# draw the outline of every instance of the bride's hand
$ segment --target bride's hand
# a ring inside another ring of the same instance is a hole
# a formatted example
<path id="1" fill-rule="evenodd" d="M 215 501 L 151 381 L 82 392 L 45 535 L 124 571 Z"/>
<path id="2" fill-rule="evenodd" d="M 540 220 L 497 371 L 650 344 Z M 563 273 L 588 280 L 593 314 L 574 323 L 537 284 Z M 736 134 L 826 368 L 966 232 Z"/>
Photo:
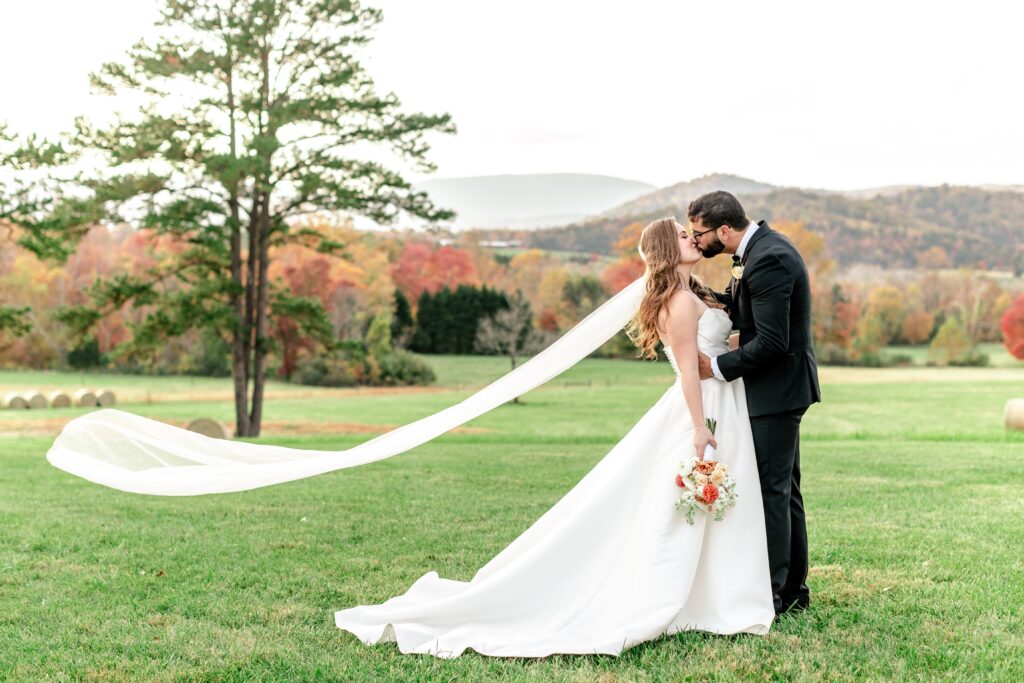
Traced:
<path id="1" fill-rule="evenodd" d="M 698 460 L 703 460 L 705 449 L 709 443 L 713 448 L 717 448 L 717 442 L 710 430 L 706 425 L 701 425 L 695 430 L 694 437 L 694 445 L 696 452 L 696 456 Z"/>

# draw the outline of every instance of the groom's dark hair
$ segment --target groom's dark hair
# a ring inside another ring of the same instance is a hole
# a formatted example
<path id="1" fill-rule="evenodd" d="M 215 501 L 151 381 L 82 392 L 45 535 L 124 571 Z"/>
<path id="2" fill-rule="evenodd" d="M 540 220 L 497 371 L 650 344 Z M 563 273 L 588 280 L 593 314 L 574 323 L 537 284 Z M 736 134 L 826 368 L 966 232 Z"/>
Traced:
<path id="1" fill-rule="evenodd" d="M 693 220 L 700 219 L 705 227 L 716 229 L 725 223 L 738 232 L 744 230 L 749 223 L 742 206 L 736 197 L 727 191 L 714 191 L 705 194 L 692 201 L 688 207 L 688 219 Z"/>

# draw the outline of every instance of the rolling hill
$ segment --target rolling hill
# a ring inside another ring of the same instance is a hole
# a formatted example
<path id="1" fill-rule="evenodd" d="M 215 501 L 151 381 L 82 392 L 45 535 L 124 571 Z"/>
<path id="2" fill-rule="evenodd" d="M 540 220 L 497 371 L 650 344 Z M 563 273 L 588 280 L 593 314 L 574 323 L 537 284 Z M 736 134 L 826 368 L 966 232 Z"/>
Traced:
<path id="1" fill-rule="evenodd" d="M 656 189 L 652 184 L 606 176 L 562 173 L 556 174 L 503 175 L 431 180 L 416 184 L 416 189 L 427 192 L 436 205 L 456 211 L 457 217 L 451 225 L 454 229 L 481 228 L 516 228 L 523 229 L 562 225 L 600 213 Z"/>
<path id="2" fill-rule="evenodd" d="M 921 187 L 915 186 L 844 192 L 781 188 L 733 176 L 715 175 L 679 184 L 638 197 L 595 217 L 556 228 L 527 233 L 502 232 L 503 238 L 517 237 L 527 245 L 544 249 L 608 253 L 624 226 L 633 222 L 647 222 L 667 214 L 685 218 L 688 202 L 709 189 L 727 189 L 738 195 L 752 219 L 803 221 L 809 229 L 824 234 L 829 255 L 841 265 L 864 263 L 895 267 L 914 267 L 921 252 L 937 245 L 946 252 L 951 265 L 1021 270 L 1024 266 L 1024 194 L 1013 188 L 990 188 L 955 186 Z"/>

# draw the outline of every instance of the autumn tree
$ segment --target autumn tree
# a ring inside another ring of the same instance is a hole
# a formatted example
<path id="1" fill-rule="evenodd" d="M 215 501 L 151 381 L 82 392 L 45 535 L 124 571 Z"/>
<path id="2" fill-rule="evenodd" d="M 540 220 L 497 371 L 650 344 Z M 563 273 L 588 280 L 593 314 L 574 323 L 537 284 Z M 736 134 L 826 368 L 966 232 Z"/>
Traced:
<path id="1" fill-rule="evenodd" d="M 237 436 L 259 436 L 272 317 L 285 314 L 309 336 L 325 328 L 322 302 L 271 286 L 269 270 L 273 248 L 292 242 L 329 255 L 343 254 L 345 246 L 327 233 L 296 224 L 296 218 L 316 212 L 340 212 L 363 215 L 388 224 L 403 211 L 431 222 L 449 217 L 384 161 L 370 160 L 366 146 L 381 148 L 391 157 L 428 172 L 426 132 L 453 132 L 449 116 L 402 112 L 396 95 L 379 93 L 357 57 L 382 13 L 351 0 L 167 0 L 161 5 L 160 37 L 135 44 L 124 62 L 107 64 L 91 78 L 95 90 L 112 95 L 135 93 L 148 102 L 135 115 L 123 116 L 111 125 L 95 125 L 81 118 L 71 139 L 75 149 L 101 160 L 101 169 L 79 173 L 75 189 L 78 201 L 48 215 L 72 229 L 99 220 L 132 221 L 143 229 L 171 236 L 187 248 L 139 276 L 120 275 L 97 282 L 90 291 L 91 305 L 67 311 L 64 320 L 80 332 L 123 305 L 142 306 L 153 312 L 133 329 L 132 349 L 142 355 L 196 326 L 219 331 L 230 342 Z"/>
<path id="2" fill-rule="evenodd" d="M 981 342 L 998 340 L 1000 319 L 1004 312 L 1011 304 L 1012 296 L 994 281 L 980 277 L 975 273 L 965 272 L 958 275 L 956 288 L 949 306 L 960 318 L 968 336 L 974 344 Z"/>
<path id="3" fill-rule="evenodd" d="M 885 346 L 901 333 L 905 316 L 903 292 L 893 285 L 884 285 L 874 288 L 869 292 L 857 324 L 854 347 L 862 353 L 872 353 Z"/>
<path id="4" fill-rule="evenodd" d="M 814 310 L 813 325 L 813 331 L 815 342 L 821 345 L 830 345 L 844 350 L 848 350 L 853 340 L 860 312 L 860 307 L 856 302 L 851 300 L 839 283 L 835 283 L 830 290 L 827 299 L 823 301 L 815 300 L 819 310 Z"/>
<path id="5" fill-rule="evenodd" d="M 943 365 L 951 364 L 966 357 L 972 350 L 974 346 L 961 321 L 955 316 L 950 316 L 944 322 L 936 334 L 930 346 L 929 353 L 932 360 Z"/>
<path id="6" fill-rule="evenodd" d="M 638 247 L 644 224 L 639 222 L 635 222 L 627 225 L 623 228 L 618 238 L 613 244 L 612 254 L 617 260 L 605 267 L 601 277 L 607 292 L 614 294 L 620 291 L 644 274 L 645 267 L 638 251 Z"/>
<path id="7" fill-rule="evenodd" d="M 946 251 L 940 245 L 934 245 L 920 253 L 917 257 L 917 264 L 919 268 L 931 270 L 941 269 L 950 267 L 950 260 Z"/>
<path id="8" fill-rule="evenodd" d="M 812 283 L 825 278 L 835 270 L 835 262 L 827 257 L 824 236 L 819 233 L 808 229 L 803 221 L 778 221 L 772 225 L 777 230 L 788 238 L 794 245 L 803 259 L 808 269 Z"/>
<path id="9" fill-rule="evenodd" d="M 1001 316 L 1001 328 L 1004 344 L 1011 354 L 1017 359 L 1024 360 L 1024 295 L 1019 295 Z"/>
<path id="10" fill-rule="evenodd" d="M 926 342 L 930 339 L 935 326 L 935 316 L 921 308 L 915 308 L 907 314 L 903 324 L 901 337 L 909 344 L 922 344 Z"/>
<path id="11" fill-rule="evenodd" d="M 529 249 L 513 256 L 509 262 L 507 270 L 507 279 L 500 283 L 500 287 L 506 291 L 520 291 L 531 305 L 539 307 L 541 289 L 544 273 L 554 265 L 555 260 L 550 254 L 538 249 Z"/>
<path id="12" fill-rule="evenodd" d="M 391 267 L 391 277 L 395 284 L 410 301 L 417 301 L 424 291 L 432 294 L 444 288 L 454 289 L 459 285 L 479 285 L 480 281 L 474 263 L 467 252 L 450 246 L 437 247 L 426 242 L 418 240 L 405 242 L 400 255 Z"/>

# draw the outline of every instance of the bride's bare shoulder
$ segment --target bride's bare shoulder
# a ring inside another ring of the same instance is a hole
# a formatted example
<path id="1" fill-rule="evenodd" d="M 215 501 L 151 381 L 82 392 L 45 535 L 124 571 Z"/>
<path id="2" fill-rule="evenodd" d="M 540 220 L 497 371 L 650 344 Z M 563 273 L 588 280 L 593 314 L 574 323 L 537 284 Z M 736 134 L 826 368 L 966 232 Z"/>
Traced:
<path id="1" fill-rule="evenodd" d="M 679 289 L 668 297 L 664 304 L 659 316 L 659 322 L 662 328 L 668 331 L 673 327 L 683 326 L 687 327 L 695 325 L 703 311 L 708 307 L 688 290 Z"/>

